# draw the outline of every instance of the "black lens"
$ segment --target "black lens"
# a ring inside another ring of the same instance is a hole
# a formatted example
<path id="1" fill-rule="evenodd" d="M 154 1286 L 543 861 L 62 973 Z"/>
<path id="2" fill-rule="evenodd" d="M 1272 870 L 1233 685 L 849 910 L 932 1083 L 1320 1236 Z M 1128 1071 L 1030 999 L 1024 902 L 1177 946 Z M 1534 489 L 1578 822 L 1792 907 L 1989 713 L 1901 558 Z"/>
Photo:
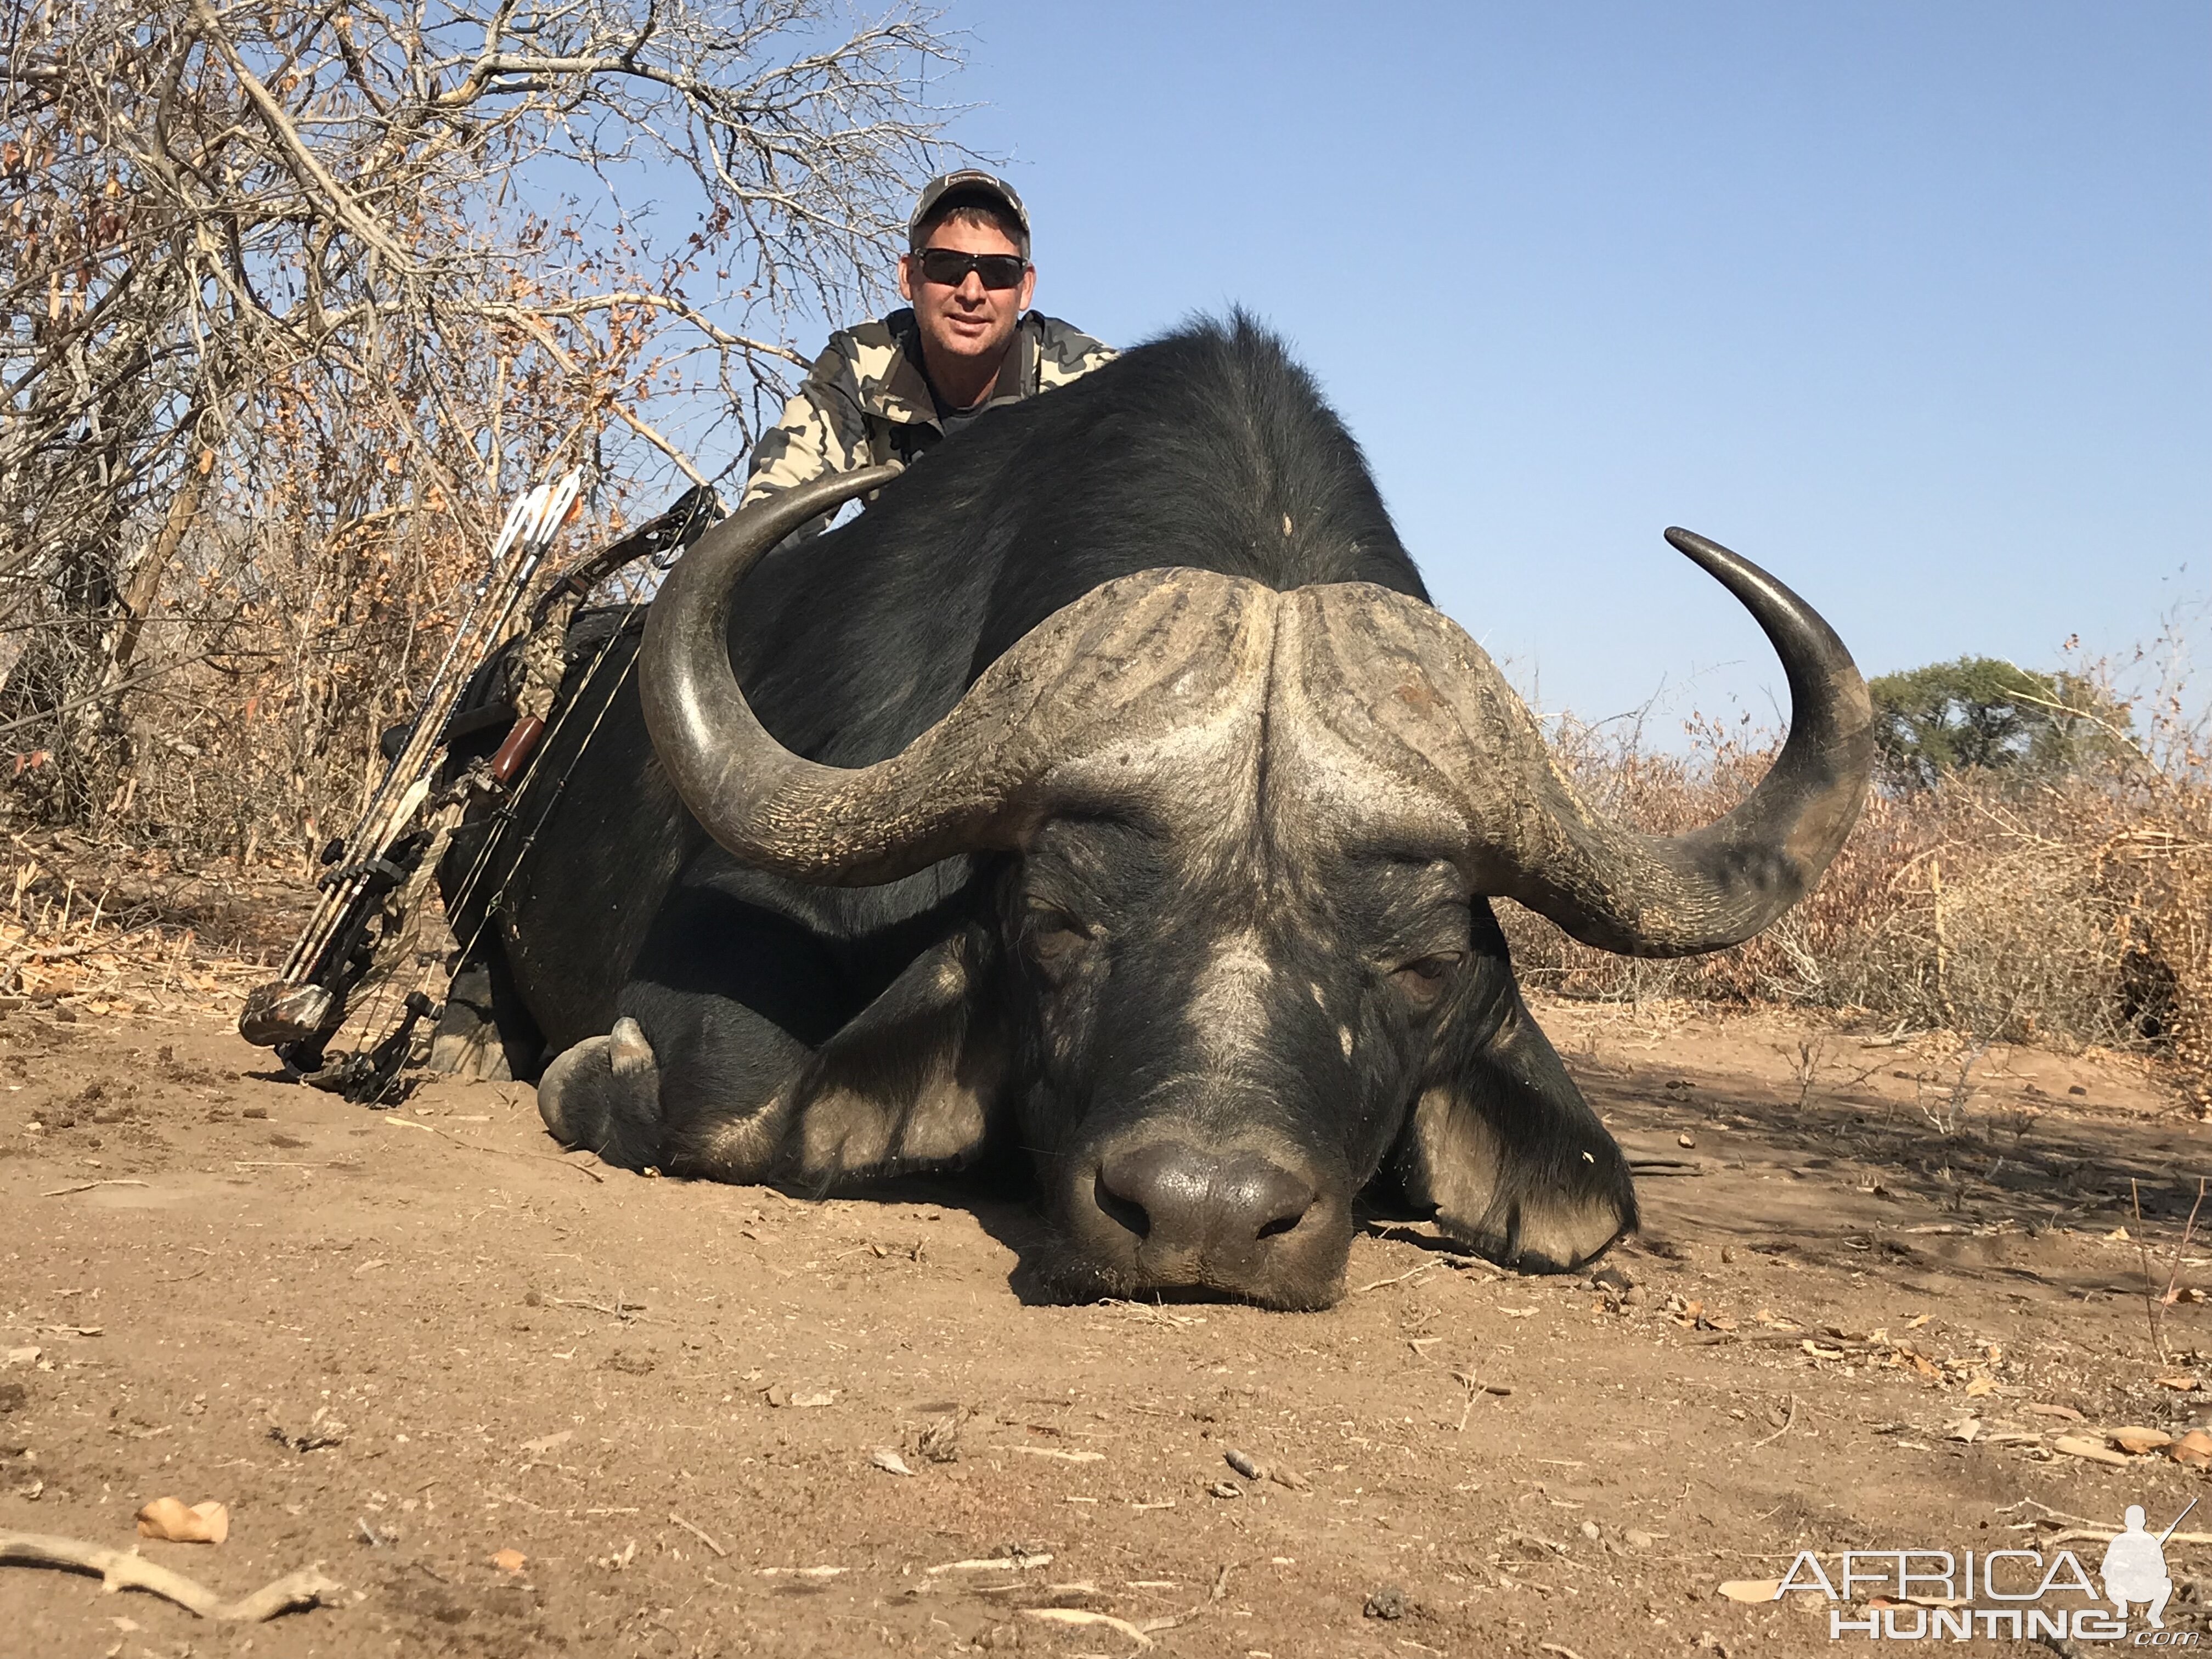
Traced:
<path id="1" fill-rule="evenodd" d="M 1026 269 L 1025 261 L 1017 254 L 970 254 L 946 249 L 928 249 L 920 255 L 922 273 L 927 282 L 954 288 L 963 283 L 970 270 L 977 273 L 986 289 L 1002 290 L 1018 287 Z"/>

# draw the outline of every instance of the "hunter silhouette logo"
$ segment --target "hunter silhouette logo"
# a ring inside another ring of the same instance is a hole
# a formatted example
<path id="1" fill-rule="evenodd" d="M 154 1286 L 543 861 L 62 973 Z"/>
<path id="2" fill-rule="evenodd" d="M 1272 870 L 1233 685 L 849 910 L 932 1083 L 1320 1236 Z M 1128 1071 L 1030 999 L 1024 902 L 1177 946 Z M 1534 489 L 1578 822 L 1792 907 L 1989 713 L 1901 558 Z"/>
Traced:
<path id="1" fill-rule="evenodd" d="M 2124 1528 L 2109 1542 L 2100 1569 L 2107 1600 L 2112 1603 L 2119 1618 L 2125 1620 L 2130 1602 L 2143 1603 L 2148 1622 L 2154 1629 L 2164 1629 L 2162 1613 L 2173 1589 L 2164 1563 L 2163 1545 L 2196 1504 L 2194 1499 L 2161 1534 L 2152 1536 L 2144 1528 L 2145 1511 L 2140 1505 L 2130 1505 L 2124 1513 Z"/>
<path id="2" fill-rule="evenodd" d="M 2122 1529 L 2110 1537 L 2094 1579 L 2074 1551 L 2013 1548 L 1960 1552 L 1936 1549 L 1851 1550 L 1832 1555 L 1833 1571 L 1814 1551 L 1800 1551 L 1780 1580 L 1731 1582 L 1720 1589 L 1730 1600 L 1770 1602 L 1808 1591 L 1826 1600 L 1830 1639 L 1857 1635 L 1878 1641 L 1963 1640 L 1972 1636 L 2130 1642 L 2135 1646 L 2196 1647 L 2203 1638 L 2198 1631 L 2167 1631 L 2163 1615 L 2173 1590 L 2163 1549 L 2197 1503 L 2193 1499 L 2161 1532 L 2149 1531 L 2142 1505 L 2128 1506 Z M 2130 1611 L 2139 1612 L 2144 1627 L 2131 1630 Z"/>

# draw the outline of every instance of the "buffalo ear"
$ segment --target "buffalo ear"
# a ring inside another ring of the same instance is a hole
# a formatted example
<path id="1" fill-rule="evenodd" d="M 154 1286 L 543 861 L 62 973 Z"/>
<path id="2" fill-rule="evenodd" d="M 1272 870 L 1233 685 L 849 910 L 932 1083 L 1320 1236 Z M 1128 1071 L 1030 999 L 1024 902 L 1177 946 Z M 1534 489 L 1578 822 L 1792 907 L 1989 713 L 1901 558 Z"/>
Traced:
<path id="1" fill-rule="evenodd" d="M 994 986 L 997 949 L 987 929 L 970 924 L 920 954 L 876 1000 L 820 1047 L 787 1090 L 790 1126 L 781 1160 L 796 1180 L 825 1188 L 860 1178 L 963 1165 L 981 1153 L 1006 1072 L 1007 1045 Z"/>
<path id="2" fill-rule="evenodd" d="M 1398 1146 L 1397 1167 L 1406 1193 L 1417 1205 L 1432 1205 L 1441 1229 L 1495 1261 L 1529 1273 L 1565 1272 L 1588 1263 L 1638 1224 L 1637 1206 L 1627 1163 L 1534 1021 L 1509 977 L 1500 992 L 1504 1006 L 1493 1033 L 1480 1040 L 1444 1042 L 1444 1063 L 1420 1094 Z"/>

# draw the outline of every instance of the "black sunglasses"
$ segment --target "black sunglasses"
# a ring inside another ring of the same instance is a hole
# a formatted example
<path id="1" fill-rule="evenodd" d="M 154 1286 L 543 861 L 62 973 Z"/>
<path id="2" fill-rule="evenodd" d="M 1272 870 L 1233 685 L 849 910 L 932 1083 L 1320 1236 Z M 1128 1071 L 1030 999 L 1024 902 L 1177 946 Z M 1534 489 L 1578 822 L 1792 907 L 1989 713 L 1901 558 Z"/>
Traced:
<path id="1" fill-rule="evenodd" d="M 1000 290 L 1018 288 L 1028 268 L 1026 259 L 1016 254 L 970 254 L 948 249 L 931 248 L 916 255 L 924 278 L 929 283 L 956 288 L 963 283 L 969 271 L 976 272 L 986 289 Z"/>

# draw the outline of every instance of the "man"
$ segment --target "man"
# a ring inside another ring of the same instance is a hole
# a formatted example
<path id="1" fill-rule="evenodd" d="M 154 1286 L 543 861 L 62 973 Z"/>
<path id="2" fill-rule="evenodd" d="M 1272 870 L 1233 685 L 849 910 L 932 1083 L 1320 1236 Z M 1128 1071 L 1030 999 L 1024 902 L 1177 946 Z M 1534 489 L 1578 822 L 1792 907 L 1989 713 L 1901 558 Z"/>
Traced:
<path id="1" fill-rule="evenodd" d="M 933 179 L 922 192 L 909 222 L 909 252 L 899 262 L 898 289 L 911 307 L 835 334 L 778 422 L 756 445 L 742 501 L 749 503 L 815 478 L 890 461 L 907 463 L 989 410 L 1067 383 L 1112 358 L 1111 349 L 1058 319 L 1028 310 L 1036 284 L 1028 216 L 1014 190 L 987 172 L 969 169 Z M 824 517 L 799 532 L 805 537 L 827 527 Z"/>

